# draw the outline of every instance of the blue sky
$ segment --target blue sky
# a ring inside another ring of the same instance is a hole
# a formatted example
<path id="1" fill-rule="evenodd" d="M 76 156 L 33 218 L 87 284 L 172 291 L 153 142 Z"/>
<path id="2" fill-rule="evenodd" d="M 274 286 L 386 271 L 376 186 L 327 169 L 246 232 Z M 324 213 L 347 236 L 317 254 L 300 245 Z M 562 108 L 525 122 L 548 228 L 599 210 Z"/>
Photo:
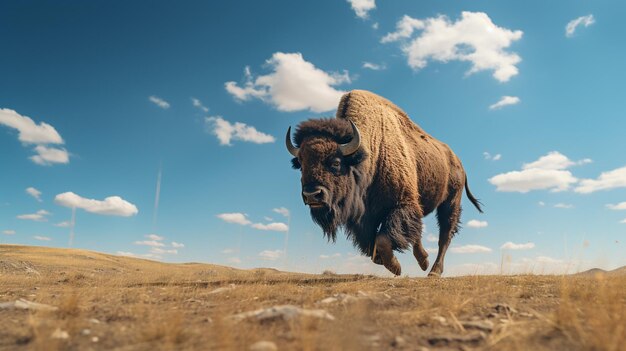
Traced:
<path id="1" fill-rule="evenodd" d="M 0 243 L 67 247 L 72 229 L 72 207 L 76 207 L 72 247 L 178 262 L 200 261 L 246 268 L 264 266 L 308 272 L 334 271 L 388 274 L 359 255 L 342 236 L 335 245 L 327 243 L 302 204 L 298 171 L 292 170 L 282 140 L 287 127 L 312 117 L 332 116 L 341 94 L 352 89 L 369 89 L 395 102 L 431 135 L 449 144 L 464 163 L 473 192 L 485 203 L 486 214 L 478 214 L 465 199 L 462 231 L 454 240 L 446 261 L 446 274 L 534 271 L 538 273 L 570 271 L 596 266 L 608 269 L 625 265 L 626 203 L 626 118 L 626 81 L 623 15 L 626 5 L 615 1 L 388 1 L 358 0 L 303 2 L 290 1 L 168 2 L 2 2 L 0 11 Z M 410 252 L 399 256 L 405 274 L 423 276 Z M 433 218 L 426 218 L 425 247 L 437 247 L 427 237 L 438 230 Z"/>

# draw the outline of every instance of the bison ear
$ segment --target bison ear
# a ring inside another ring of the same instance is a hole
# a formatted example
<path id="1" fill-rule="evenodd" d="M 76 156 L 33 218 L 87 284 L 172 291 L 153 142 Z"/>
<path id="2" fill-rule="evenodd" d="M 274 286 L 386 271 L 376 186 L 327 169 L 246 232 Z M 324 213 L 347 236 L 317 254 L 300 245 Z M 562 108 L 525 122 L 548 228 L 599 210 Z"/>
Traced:
<path id="1" fill-rule="evenodd" d="M 301 168 L 301 165 L 298 159 L 294 157 L 291 161 L 292 165 L 292 168 L 296 170 Z"/>
<path id="2" fill-rule="evenodd" d="M 359 164 L 364 161 L 367 157 L 367 154 L 362 150 L 364 149 L 359 149 L 359 150 L 351 155 L 347 156 L 344 157 L 346 163 L 351 166 L 355 166 Z"/>

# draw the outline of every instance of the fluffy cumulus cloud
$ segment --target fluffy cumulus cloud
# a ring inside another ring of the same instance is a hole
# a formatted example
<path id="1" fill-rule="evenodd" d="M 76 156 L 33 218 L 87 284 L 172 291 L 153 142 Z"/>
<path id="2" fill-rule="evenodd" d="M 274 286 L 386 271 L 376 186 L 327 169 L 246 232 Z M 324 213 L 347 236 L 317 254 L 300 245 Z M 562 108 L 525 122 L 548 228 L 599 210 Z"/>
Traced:
<path id="1" fill-rule="evenodd" d="M 614 204 L 607 204 L 606 207 L 611 210 L 626 210 L 626 202 L 620 202 L 622 203 Z"/>
<path id="2" fill-rule="evenodd" d="M 53 240 L 49 237 L 36 235 L 36 236 L 32 237 L 35 239 L 41 241 L 49 241 Z"/>
<path id="3" fill-rule="evenodd" d="M 574 207 L 574 205 L 566 203 L 558 203 L 554 205 L 555 208 L 568 209 L 570 209 Z"/>
<path id="4" fill-rule="evenodd" d="M 248 219 L 246 214 L 240 213 L 225 213 L 221 214 L 218 214 L 217 217 L 228 223 L 238 224 L 245 226 L 249 226 L 255 229 L 266 231 L 288 232 L 289 228 L 287 224 L 279 222 L 273 222 L 265 224 L 263 223 L 253 223 Z"/>
<path id="5" fill-rule="evenodd" d="M 2 233 L 6 235 L 14 235 L 16 234 L 15 230 L 3 230 L 3 232 Z"/>
<path id="6" fill-rule="evenodd" d="M 519 97 L 511 96 L 502 96 L 500 100 L 497 102 L 489 106 L 490 111 L 491 110 L 497 110 L 502 108 L 506 106 L 515 105 L 521 102 L 520 98 Z"/>
<path id="7" fill-rule="evenodd" d="M 41 196 L 42 192 L 37 189 L 33 187 L 29 187 L 25 190 L 27 194 L 28 194 L 37 200 L 38 202 L 42 202 Z"/>
<path id="8" fill-rule="evenodd" d="M 221 145 L 232 145 L 231 142 L 235 140 L 260 144 L 267 143 L 271 143 L 276 140 L 273 136 L 260 132 L 253 127 L 240 122 L 231 123 L 220 116 L 213 116 L 211 117 L 206 117 L 205 121 L 208 131 L 217 137 Z"/>
<path id="9" fill-rule="evenodd" d="M 184 244 L 176 242 L 171 242 L 171 246 L 174 248 L 184 248 L 185 246 Z"/>
<path id="10" fill-rule="evenodd" d="M 145 240 L 141 241 L 135 241 L 134 244 L 137 245 L 155 247 L 164 247 L 165 245 L 165 244 L 159 241 L 155 240 Z"/>
<path id="11" fill-rule="evenodd" d="M 163 241 L 164 239 L 164 237 L 156 234 L 148 234 L 143 237 L 145 237 L 151 240 L 159 241 Z"/>
<path id="12" fill-rule="evenodd" d="M 259 258 L 266 260 L 274 261 L 277 260 L 283 256 L 283 251 L 281 250 L 264 250 L 258 254 Z"/>
<path id="13" fill-rule="evenodd" d="M 350 82 L 350 78 L 347 72 L 341 73 L 325 72 L 304 59 L 301 53 L 286 53 L 278 52 L 266 61 L 266 65 L 274 71 L 270 74 L 253 77 L 248 66 L 245 70 L 245 81 L 242 87 L 233 81 L 225 82 L 225 88 L 237 101 L 247 101 L 253 99 L 259 99 L 274 106 L 279 110 L 288 112 L 306 110 L 317 112 L 329 111 L 336 108 L 341 97 L 344 92 L 333 87 Z"/>
<path id="14" fill-rule="evenodd" d="M 405 15 L 396 25 L 396 31 L 388 34 L 382 38 L 381 43 L 403 41 L 402 49 L 408 59 L 408 63 L 411 68 L 418 70 L 427 66 L 429 60 L 441 62 L 447 62 L 456 60 L 470 62 L 472 66 L 467 73 L 470 74 L 486 70 L 493 71 L 493 77 L 501 82 L 505 82 L 519 73 L 516 66 L 522 59 L 515 53 L 506 51 L 512 43 L 522 38 L 523 32 L 519 30 L 514 31 L 495 25 L 486 13 L 478 12 L 462 12 L 461 18 L 454 22 L 445 16 L 441 16 L 420 20 Z M 417 31 L 421 32 L 414 36 Z"/>
<path id="15" fill-rule="evenodd" d="M 474 220 L 474 219 L 467 222 L 467 226 L 470 228 L 483 228 L 488 226 L 488 222 L 486 221 Z"/>
<path id="16" fill-rule="evenodd" d="M 368 12 L 376 8 L 375 0 L 347 0 L 348 3 L 350 3 L 352 9 L 359 18 L 364 19 L 368 18 Z"/>
<path id="17" fill-rule="evenodd" d="M 34 152 L 37 153 L 29 158 L 34 162 L 41 165 L 51 165 L 57 163 L 65 164 L 69 163 L 69 155 L 66 149 L 48 146 L 50 144 L 64 144 L 64 141 L 54 127 L 44 122 L 36 123 L 29 117 L 21 115 L 14 110 L 6 109 L 0 109 L 0 124 L 18 130 L 18 140 L 25 144 L 30 144 L 35 145 Z"/>
<path id="18" fill-rule="evenodd" d="M 170 106 L 170 104 L 166 101 L 163 99 L 156 96 L 150 96 L 148 99 L 149 101 L 153 103 L 157 106 L 163 109 L 168 109 Z"/>
<path id="19" fill-rule="evenodd" d="M 602 172 L 597 179 L 582 179 L 578 185 L 575 189 L 575 192 L 580 193 L 586 194 L 591 193 L 602 190 L 608 190 L 618 188 L 626 188 L 626 166 L 617 169 L 606 172 Z"/>
<path id="20" fill-rule="evenodd" d="M 54 226 L 59 227 L 66 228 L 71 227 L 71 224 L 73 224 L 69 221 L 64 221 L 54 224 Z"/>
<path id="21" fill-rule="evenodd" d="M 79 208 L 89 212 L 102 215 L 106 215 L 127 217 L 135 215 L 138 213 L 137 207 L 131 203 L 118 196 L 112 196 L 108 197 L 103 200 L 99 200 L 84 198 L 72 192 L 67 192 L 56 195 L 54 200 L 56 204 L 71 208 Z"/>
<path id="22" fill-rule="evenodd" d="M 30 220 L 34 221 L 43 222 L 48 220 L 47 218 L 50 214 L 48 211 L 44 210 L 40 210 L 35 213 L 31 214 L 27 214 L 19 215 L 16 218 L 24 220 Z"/>
<path id="23" fill-rule="evenodd" d="M 324 259 L 337 258 L 341 257 L 341 254 L 339 253 L 334 253 L 336 254 L 328 255 L 323 254 L 319 256 L 320 259 Z"/>
<path id="24" fill-rule="evenodd" d="M 589 15 L 579 17 L 567 23 L 565 30 L 566 37 L 572 37 L 575 33 L 576 29 L 580 26 L 587 27 L 595 23 L 595 19 L 593 15 L 589 13 Z"/>
<path id="25" fill-rule="evenodd" d="M 62 148 L 49 147 L 42 145 L 37 145 L 34 150 L 37 154 L 30 157 L 33 162 L 40 165 L 51 165 L 56 163 L 65 164 L 69 163 L 69 155 L 66 149 Z"/>
<path id="26" fill-rule="evenodd" d="M 247 225 L 251 224 L 251 221 L 247 219 L 247 218 L 246 214 L 240 213 L 221 213 L 223 214 L 218 214 L 217 217 L 228 223 L 230 223 L 242 225 Z"/>
<path id="27" fill-rule="evenodd" d="M 450 248 L 450 252 L 455 253 L 462 253 L 460 254 L 469 253 L 487 253 L 492 251 L 492 249 L 484 246 L 478 245 L 470 244 L 468 245 L 458 246 Z"/>
<path id="28" fill-rule="evenodd" d="M 509 241 L 509 242 L 504 243 L 500 248 L 500 249 L 507 250 L 526 250 L 531 249 L 535 247 L 535 244 L 531 242 L 521 244 L 515 243 Z"/>
<path id="29" fill-rule="evenodd" d="M 579 180 L 567 169 L 575 165 L 581 165 L 593 162 L 589 159 L 584 159 L 576 162 L 572 161 L 566 156 L 556 151 L 553 151 L 533 162 L 524 164 L 521 171 L 515 171 L 499 174 L 489 179 L 490 183 L 496 186 L 497 191 L 508 192 L 518 192 L 525 193 L 534 190 L 549 190 L 555 192 L 568 190 L 574 184 Z"/>

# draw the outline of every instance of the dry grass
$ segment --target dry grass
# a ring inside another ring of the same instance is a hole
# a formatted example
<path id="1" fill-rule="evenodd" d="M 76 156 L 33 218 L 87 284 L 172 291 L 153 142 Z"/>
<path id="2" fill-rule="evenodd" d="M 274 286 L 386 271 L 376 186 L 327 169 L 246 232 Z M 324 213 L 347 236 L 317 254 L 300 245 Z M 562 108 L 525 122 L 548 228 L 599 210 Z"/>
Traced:
<path id="1" fill-rule="evenodd" d="M 273 341 L 282 349 L 311 350 L 415 349 L 555 350 L 623 350 L 626 343 L 626 276 L 575 277 L 571 276 L 474 276 L 438 279 L 382 278 L 358 275 L 338 275 L 331 272 L 317 275 L 287 273 L 270 270 L 238 270 L 227 267 L 199 264 L 174 265 L 85 251 L 0 245 L 0 302 L 13 301 L 21 298 L 58 307 L 55 312 L 15 310 L 0 310 L 0 349 L 12 350 L 117 349 L 121 350 L 248 349 L 249 345 L 261 340 Z M 250 321 L 234 322 L 227 317 L 237 313 L 284 304 L 327 311 L 335 317 L 334 321 L 305 318 L 264 322 Z M 478 339 L 466 339 L 479 332 L 466 325 L 467 321 L 492 322 L 492 331 L 485 330 Z M 347 294 L 348 300 L 325 304 L 319 301 L 337 294 Z M 57 330 L 68 332 L 68 339 L 51 337 Z M 215 289 L 235 284 L 235 288 L 212 294 Z M 448 341 L 434 341 L 433 336 L 450 336 Z M 507 305 L 496 310 L 496 304 Z M 465 341 L 452 339 L 466 337 Z"/>

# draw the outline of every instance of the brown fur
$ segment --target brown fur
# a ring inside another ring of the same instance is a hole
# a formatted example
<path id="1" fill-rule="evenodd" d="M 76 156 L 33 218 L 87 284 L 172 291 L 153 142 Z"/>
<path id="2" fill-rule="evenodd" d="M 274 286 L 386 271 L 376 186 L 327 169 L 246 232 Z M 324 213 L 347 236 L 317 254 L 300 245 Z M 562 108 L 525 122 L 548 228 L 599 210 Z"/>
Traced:
<path id="1" fill-rule="evenodd" d="M 439 252 L 430 275 L 440 275 L 443 270 L 443 260 L 451 239 L 459 228 L 462 192 L 466 184 L 466 176 L 461 162 L 447 145 L 435 139 L 410 120 L 406 113 L 389 101 L 371 92 L 355 90 L 343 95 L 337 110 L 336 119 L 309 120 L 299 125 L 294 139 L 300 148 L 299 158 L 293 160 L 295 168 L 302 166 L 302 188 L 318 185 L 328 190 L 328 208 L 311 209 L 312 218 L 324 229 L 325 234 L 334 241 L 338 227 L 343 227 L 359 249 L 376 263 L 383 264 L 395 274 L 400 274 L 400 267 L 393 255 L 393 250 L 403 251 L 412 245 L 414 254 L 424 271 L 428 266 L 428 256 L 421 245 L 422 217 L 436 210 L 440 228 Z M 352 130 L 348 120 L 352 121 L 360 129 L 361 145 L 357 154 L 343 157 L 339 151 L 339 144 L 350 142 L 352 135 Z M 328 166 L 334 159 L 341 159 L 341 169 L 333 169 Z M 480 211 L 479 203 L 467 189 L 468 197 Z"/>

